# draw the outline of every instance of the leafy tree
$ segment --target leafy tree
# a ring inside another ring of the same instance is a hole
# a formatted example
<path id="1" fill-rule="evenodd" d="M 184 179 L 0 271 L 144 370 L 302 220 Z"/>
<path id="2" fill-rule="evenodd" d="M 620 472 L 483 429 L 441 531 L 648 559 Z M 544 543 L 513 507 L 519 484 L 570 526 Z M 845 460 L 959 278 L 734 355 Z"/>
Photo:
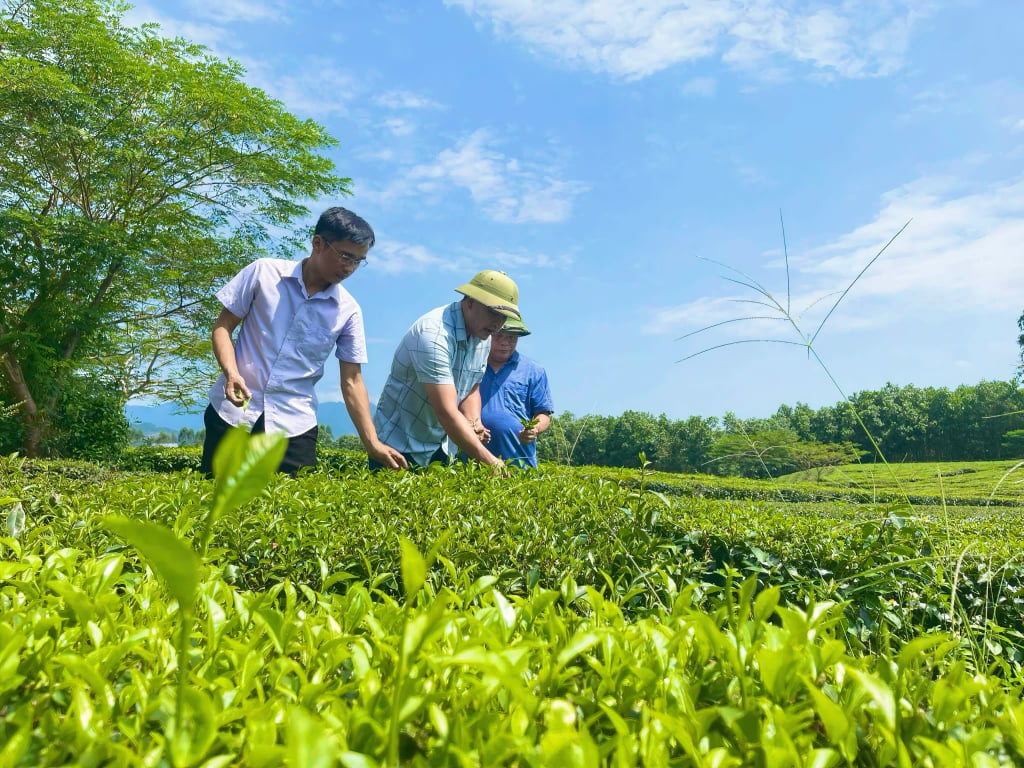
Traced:
<path id="1" fill-rule="evenodd" d="M 821 481 L 825 468 L 856 462 L 865 452 L 848 442 L 839 444 L 835 443 L 824 443 L 813 441 L 801 441 L 791 445 L 789 449 L 791 457 L 797 468 L 801 470 L 817 469 L 816 480 Z"/>
<path id="2" fill-rule="evenodd" d="M 342 434 L 335 440 L 335 447 L 342 450 L 364 452 L 365 449 L 361 440 L 356 434 Z"/>
<path id="3" fill-rule="evenodd" d="M 319 424 L 317 434 L 317 441 L 318 445 L 334 447 L 335 443 L 335 440 L 332 429 L 329 424 Z"/>
<path id="4" fill-rule="evenodd" d="M 710 465 L 713 473 L 756 478 L 775 477 L 797 470 L 798 465 L 793 455 L 793 448 L 798 442 L 798 436 L 791 431 L 776 429 L 754 433 L 726 432 L 721 435 L 710 449 L 710 453 L 714 460 Z"/>
<path id="5" fill-rule="evenodd" d="M 337 144 L 318 124 L 294 118 L 280 103 L 244 83 L 240 65 L 214 59 L 199 45 L 159 37 L 154 24 L 135 29 L 121 24 L 125 5 L 106 0 L 6 0 L 0 7 L 0 321 L 0 403 L 19 403 L 24 452 L 33 456 L 43 450 L 62 395 L 75 375 L 118 389 L 122 401 L 140 394 L 191 403 L 212 369 L 207 333 L 215 313 L 211 288 L 254 257 L 296 245 L 297 232 L 276 243 L 271 234 L 288 230 L 310 212 L 298 201 L 347 192 L 348 180 L 334 175 L 332 163 L 318 152 Z"/>
<path id="6" fill-rule="evenodd" d="M 663 456 L 659 454 L 659 449 L 663 442 L 660 438 L 657 420 L 650 413 L 627 411 L 614 420 L 608 432 L 608 442 L 606 448 L 606 460 L 611 466 L 636 467 L 640 466 L 639 454 L 643 453 L 648 461 L 656 464 Z"/>
<path id="7" fill-rule="evenodd" d="M 1021 381 L 1024 382 L 1024 313 L 1022 313 L 1017 322 L 1018 328 L 1021 332 L 1018 338 L 1018 344 L 1020 348 L 1020 364 L 1018 368 L 1018 376 Z"/>
<path id="8" fill-rule="evenodd" d="M 703 472 L 707 470 L 706 465 L 710 458 L 710 450 L 717 436 L 717 417 L 703 418 L 699 416 L 692 416 L 684 421 L 673 421 L 667 428 L 669 437 L 670 455 L 662 461 L 661 469 L 674 472 Z"/>
<path id="9" fill-rule="evenodd" d="M 1024 429 L 1019 429 L 1006 432 L 1003 437 L 1002 447 L 1003 455 L 1012 458 L 1020 458 L 1024 457 Z"/>
<path id="10" fill-rule="evenodd" d="M 205 437 L 205 429 L 195 430 L 189 427 L 181 427 L 177 437 L 177 444 L 180 446 L 189 446 L 202 445 Z"/>

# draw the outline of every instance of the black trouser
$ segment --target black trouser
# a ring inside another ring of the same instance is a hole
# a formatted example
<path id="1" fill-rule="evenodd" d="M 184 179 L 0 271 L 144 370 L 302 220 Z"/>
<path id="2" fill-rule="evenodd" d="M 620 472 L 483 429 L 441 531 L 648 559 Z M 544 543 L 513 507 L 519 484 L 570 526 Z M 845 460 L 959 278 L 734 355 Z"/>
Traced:
<path id="1" fill-rule="evenodd" d="M 439 462 L 446 465 L 451 463 L 449 458 L 441 446 L 431 457 L 428 464 Z M 369 470 L 374 472 L 386 468 L 384 465 L 371 458 L 368 458 L 368 464 Z M 403 453 L 402 455 L 405 457 L 410 469 L 424 468 L 416 463 L 411 454 Z"/>
<path id="2" fill-rule="evenodd" d="M 318 432 L 318 425 L 308 431 L 288 439 L 288 445 L 277 471 L 287 473 L 293 476 L 302 468 L 316 466 L 316 447 Z M 203 414 L 206 431 L 200 471 L 210 477 L 213 473 L 213 457 L 217 447 L 231 426 L 219 416 L 211 404 Z M 262 413 L 251 430 L 252 434 L 265 432 L 264 416 Z"/>

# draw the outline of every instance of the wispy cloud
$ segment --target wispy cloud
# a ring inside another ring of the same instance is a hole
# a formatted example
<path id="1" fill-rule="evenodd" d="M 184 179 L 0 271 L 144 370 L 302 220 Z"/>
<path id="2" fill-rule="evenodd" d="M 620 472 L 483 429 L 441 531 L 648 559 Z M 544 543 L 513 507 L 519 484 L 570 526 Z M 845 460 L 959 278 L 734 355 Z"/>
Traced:
<path id="1" fill-rule="evenodd" d="M 284 22 L 288 20 L 288 4 L 282 0 L 217 0 L 217 2 L 209 2 L 205 0 L 189 0 L 186 5 L 191 15 L 220 23 Z"/>
<path id="2" fill-rule="evenodd" d="M 463 274 L 486 268 L 502 269 L 520 276 L 527 271 L 538 269 L 557 269 L 569 267 L 575 259 L 569 254 L 556 255 L 537 252 L 478 249 L 440 256 L 426 246 L 398 241 L 387 238 L 380 238 L 370 254 L 372 270 L 392 275 L 401 274 L 436 273 L 440 271 Z"/>
<path id="3" fill-rule="evenodd" d="M 882 247 L 909 219 L 912 223 L 859 280 L 827 323 L 831 332 L 892 326 L 903 318 L 939 313 L 967 318 L 977 312 L 1018 311 L 1024 291 L 1024 273 L 1020 268 L 1020 243 L 1024 242 L 1024 179 L 1010 179 L 983 189 L 968 189 L 951 179 L 924 178 L 885 193 L 878 214 L 870 221 L 802 255 L 790 252 L 791 283 L 795 291 L 791 299 L 794 314 L 804 310 L 800 325 L 805 333 L 813 333 L 840 295 Z M 766 308 L 744 302 L 763 298 L 749 291 L 659 309 L 647 332 L 679 335 L 707 326 L 740 317 L 772 314 Z M 721 327 L 719 337 L 729 339 L 767 334 L 794 340 L 793 329 L 771 321 L 730 323 Z M 779 303 L 786 303 L 786 285 L 765 284 Z M 778 259 L 772 255 L 772 267 L 778 267 Z"/>
<path id="4" fill-rule="evenodd" d="M 383 125 L 393 136 L 405 136 L 410 135 L 416 131 L 416 124 L 408 119 L 391 117 L 393 118 L 387 118 L 383 121 Z"/>
<path id="5" fill-rule="evenodd" d="M 159 25 L 158 33 L 160 37 L 173 39 L 179 37 L 207 47 L 212 54 L 220 58 L 227 58 L 225 47 L 230 45 L 233 38 L 232 32 L 215 23 L 199 22 L 191 20 L 185 21 L 168 16 L 143 2 L 127 10 L 123 18 L 128 25 L 137 26 L 147 23 L 155 23 Z"/>
<path id="6" fill-rule="evenodd" d="M 587 189 L 583 183 L 556 178 L 552 169 L 508 157 L 497 148 L 497 141 L 481 128 L 453 147 L 442 150 L 433 161 L 412 166 L 404 176 L 391 184 L 378 195 L 385 201 L 416 195 L 421 200 L 438 199 L 452 189 L 464 189 L 487 216 L 495 221 L 513 223 L 536 222 L 562 222 L 570 216 L 574 199 Z"/>
<path id="7" fill-rule="evenodd" d="M 450 272 L 465 272 L 469 270 L 469 260 L 463 257 L 439 256 L 425 246 L 386 239 L 377 243 L 371 253 L 371 267 L 375 272 L 379 271 L 388 274 L 397 274 L 445 271 Z"/>
<path id="8" fill-rule="evenodd" d="M 429 98 L 404 90 L 393 90 L 378 95 L 373 99 L 376 104 L 387 109 L 401 110 L 444 109 L 443 105 Z"/>
<path id="9" fill-rule="evenodd" d="M 444 0 L 448 4 L 491 23 L 500 34 L 506 34 L 569 64 L 626 78 L 641 78 L 680 63 L 719 56 L 726 64 L 760 73 L 774 60 L 782 59 L 808 65 L 819 73 L 854 78 L 889 74 L 901 66 L 913 25 L 928 9 L 930 0 L 886 0 L 882 2 L 815 0 L 650 0 L 644 3 L 604 2 L 597 0 Z"/>
<path id="10" fill-rule="evenodd" d="M 572 265 L 575 260 L 571 254 L 551 254 L 535 252 L 512 252 L 499 250 L 486 254 L 486 259 L 500 267 L 510 270 L 515 269 L 519 275 L 525 271 L 535 269 L 563 269 Z"/>
<path id="11" fill-rule="evenodd" d="M 362 82 L 349 71 L 337 67 L 330 59 L 322 57 L 310 57 L 293 61 L 286 70 L 274 62 L 240 57 L 239 62 L 247 69 L 245 81 L 284 103 L 290 112 L 320 120 L 332 115 L 347 115 L 351 104 L 365 88 Z"/>

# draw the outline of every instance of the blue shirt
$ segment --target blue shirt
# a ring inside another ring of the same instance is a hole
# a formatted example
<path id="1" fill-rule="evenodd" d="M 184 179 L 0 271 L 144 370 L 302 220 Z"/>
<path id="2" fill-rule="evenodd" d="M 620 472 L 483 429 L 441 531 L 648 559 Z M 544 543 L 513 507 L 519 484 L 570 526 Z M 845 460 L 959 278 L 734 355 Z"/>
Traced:
<path id="1" fill-rule="evenodd" d="M 337 283 L 310 297 L 302 277 L 302 261 L 263 258 L 250 263 L 215 294 L 223 306 L 242 321 L 234 347 L 238 370 L 253 396 L 245 411 L 227 400 L 224 392 L 225 380 L 223 372 L 209 391 L 210 403 L 224 421 L 235 426 L 246 425 L 251 428 L 260 415 L 264 414 L 267 433 L 282 432 L 290 438 L 316 427 L 318 401 L 314 387 L 323 375 L 325 363 L 332 351 L 340 361 L 362 364 L 367 362 L 362 314 L 359 305 L 347 290 Z"/>
<path id="2" fill-rule="evenodd" d="M 512 460 L 520 467 L 537 467 L 536 441 L 524 446 L 517 436 L 524 427 L 520 419 L 528 421 L 539 413 L 551 413 L 554 409 L 545 370 L 532 360 L 515 351 L 496 373 L 490 366 L 486 368 L 481 385 L 482 412 L 480 421 L 491 431 L 491 439 L 487 447 L 494 454 L 505 460 Z"/>
<path id="3" fill-rule="evenodd" d="M 470 336 L 466 328 L 460 300 L 435 309 L 418 319 L 405 334 L 394 354 L 390 373 L 379 398 L 373 421 L 380 440 L 409 456 L 420 466 L 425 466 L 440 446 L 451 457 L 455 452 L 427 397 L 423 384 L 453 384 L 460 404 L 483 377 L 491 341 Z"/>

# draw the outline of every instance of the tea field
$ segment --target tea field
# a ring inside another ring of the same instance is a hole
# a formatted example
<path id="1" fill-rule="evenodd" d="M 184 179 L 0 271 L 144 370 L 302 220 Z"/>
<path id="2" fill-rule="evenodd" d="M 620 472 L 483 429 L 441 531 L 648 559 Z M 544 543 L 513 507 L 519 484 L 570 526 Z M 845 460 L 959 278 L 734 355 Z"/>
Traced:
<path id="1" fill-rule="evenodd" d="M 507 478 L 466 467 L 370 476 L 358 456 L 335 455 L 321 470 L 295 479 L 267 473 L 269 445 L 239 445 L 214 484 L 155 450 L 117 468 L 0 457 L 0 671 L 0 766 L 453 766 L 987 766 L 1024 764 L 1024 571 L 1018 478 L 978 484 L 982 470 L 1002 478 L 1010 468 L 983 466 L 931 483 L 937 468 L 918 465 L 925 480 L 882 482 L 853 470 L 765 482 L 553 466 Z"/>

